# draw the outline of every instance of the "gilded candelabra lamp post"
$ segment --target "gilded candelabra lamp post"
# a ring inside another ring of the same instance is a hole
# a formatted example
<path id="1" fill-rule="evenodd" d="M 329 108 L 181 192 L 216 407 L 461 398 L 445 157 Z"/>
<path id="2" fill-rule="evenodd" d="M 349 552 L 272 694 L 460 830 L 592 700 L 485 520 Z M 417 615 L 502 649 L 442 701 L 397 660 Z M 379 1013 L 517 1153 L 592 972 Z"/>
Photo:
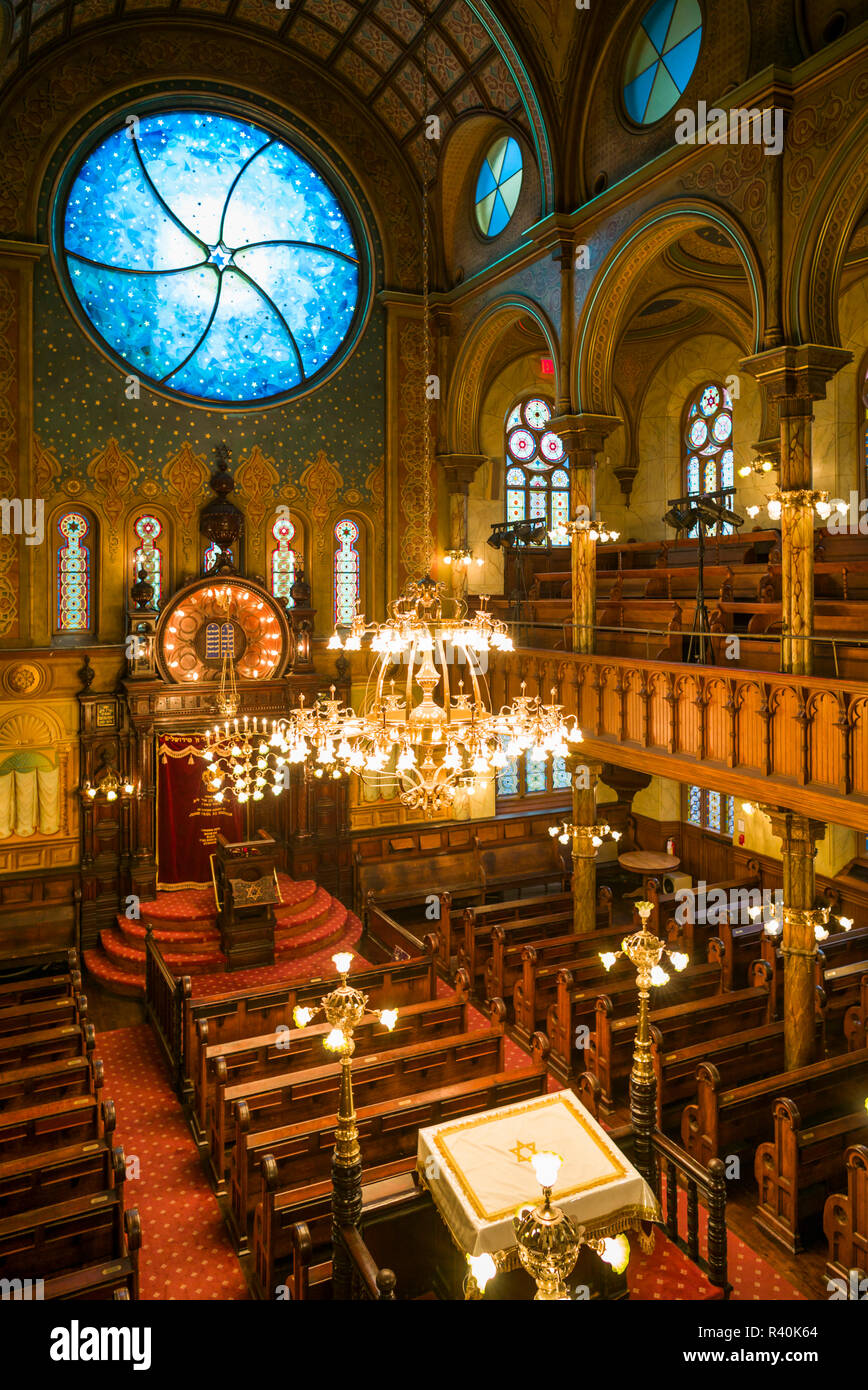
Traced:
<path id="1" fill-rule="evenodd" d="M 353 958 L 352 952 L 336 953 L 332 958 L 341 980 L 338 987 L 322 999 L 320 1009 L 296 1007 L 292 1016 L 297 1027 L 304 1028 L 322 1011 L 331 1028 L 324 1040 L 324 1047 L 340 1056 L 341 1073 L 335 1149 L 332 1162 L 332 1185 L 333 1299 L 348 1300 L 352 1294 L 352 1274 L 341 1239 L 341 1227 L 358 1227 L 362 1209 L 362 1163 L 352 1088 L 351 1060 L 355 1047 L 353 1034 L 367 1011 L 368 996 L 350 985 L 347 978 Z M 399 1017 L 397 1009 L 377 1010 L 380 1022 L 391 1032 Z"/>
<path id="2" fill-rule="evenodd" d="M 600 958 L 607 972 L 623 952 L 636 968 L 639 994 L 638 1019 L 630 1081 L 630 1103 L 631 1121 L 635 1137 L 636 1166 L 650 1186 L 654 1187 L 654 1168 L 652 1136 L 656 1126 L 656 1079 L 653 1068 L 650 1023 L 650 988 L 667 984 L 670 977 L 660 964 L 664 954 L 668 956 L 674 970 L 681 973 L 689 963 L 689 957 L 684 953 L 668 951 L 664 943 L 649 931 L 647 925 L 655 907 L 650 901 L 640 901 L 635 905 L 642 924 L 640 930 L 622 941 L 621 952 L 600 953 Z"/>
<path id="3" fill-rule="evenodd" d="M 542 1203 L 520 1209 L 513 1219 L 519 1262 L 537 1284 L 536 1301 L 561 1301 L 570 1299 L 567 1281 L 575 1266 L 581 1247 L 587 1245 L 618 1273 L 626 1269 L 629 1258 L 629 1243 L 625 1235 L 602 1239 L 587 1239 L 584 1234 L 584 1227 L 579 1227 L 557 1206 L 552 1205 L 551 1196 L 564 1159 L 554 1152 L 543 1151 L 533 1155 L 531 1161 L 543 1195 Z"/>

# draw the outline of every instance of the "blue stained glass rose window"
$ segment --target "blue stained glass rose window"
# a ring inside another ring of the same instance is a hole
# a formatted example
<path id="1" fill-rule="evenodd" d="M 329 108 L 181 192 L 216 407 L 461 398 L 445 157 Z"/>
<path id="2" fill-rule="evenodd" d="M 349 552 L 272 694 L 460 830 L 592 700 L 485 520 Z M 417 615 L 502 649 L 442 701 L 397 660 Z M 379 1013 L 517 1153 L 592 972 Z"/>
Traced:
<path id="1" fill-rule="evenodd" d="M 267 403 L 305 389 L 347 348 L 359 308 L 363 262 L 351 223 L 333 190 L 313 164 L 281 138 L 251 122 L 214 111 L 185 110 L 152 114 L 105 137 L 82 162 L 70 186 L 60 227 L 65 267 L 77 304 L 105 347 L 134 373 L 175 395 L 231 405 Z"/>

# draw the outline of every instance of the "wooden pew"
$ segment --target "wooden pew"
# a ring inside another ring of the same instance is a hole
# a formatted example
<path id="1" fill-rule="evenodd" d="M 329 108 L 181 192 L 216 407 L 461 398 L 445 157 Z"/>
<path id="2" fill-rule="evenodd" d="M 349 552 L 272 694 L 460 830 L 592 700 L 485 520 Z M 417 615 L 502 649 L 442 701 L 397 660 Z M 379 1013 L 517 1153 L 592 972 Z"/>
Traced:
<path id="1" fill-rule="evenodd" d="M 390 855 L 387 859 L 371 862 L 356 856 L 357 912 L 362 914 L 371 906 L 381 907 L 392 915 L 398 910 L 406 907 L 423 909 L 427 896 L 449 890 L 454 902 L 484 899 L 485 881 L 477 843 L 471 846 L 429 854 Z"/>
<path id="2" fill-rule="evenodd" d="M 305 1218 L 289 1227 L 290 1263 L 282 1288 L 288 1288 L 294 1302 L 333 1298 L 332 1279 L 332 1243 L 333 1231 L 330 1194 L 323 1192 L 316 1197 L 312 1194 L 298 1206 Z M 385 1209 L 392 1210 L 408 1202 L 414 1203 L 419 1200 L 419 1191 L 409 1159 L 402 1165 L 384 1165 L 379 1169 L 372 1170 L 362 1188 L 363 1217 Z M 384 1272 L 381 1281 L 385 1287 L 392 1287 L 395 1279 Z"/>
<path id="3" fill-rule="evenodd" d="M 405 1096 L 504 1071 L 504 1035 L 502 1024 L 487 1030 L 361 1058 L 353 1065 L 353 1093 L 357 1106 Z M 230 1184 L 236 1186 L 236 1173 L 246 1161 L 247 1148 L 241 1142 L 257 1131 L 327 1115 L 335 1116 L 339 1105 L 340 1067 L 333 1063 L 312 1070 L 228 1089 L 225 1101 L 234 1104 L 234 1145 L 229 1154 Z M 233 1232 L 239 1240 L 245 1232 L 237 1227 Z"/>
<path id="4" fill-rule="evenodd" d="M 601 951 L 618 950 L 625 928 L 616 928 L 609 932 L 596 932 L 585 937 L 575 935 L 521 948 L 521 973 L 512 986 L 514 1034 L 524 1045 L 537 1030 L 544 1030 L 549 1009 L 556 999 L 558 977 L 562 969 L 569 970 L 577 987 L 597 985 L 600 991 L 606 988 L 610 978 L 629 974 L 635 980 L 635 969 L 626 957 L 620 956 L 608 974 L 599 957 Z"/>
<path id="5" fill-rule="evenodd" d="M 706 1166 L 710 1158 L 745 1149 L 765 1139 L 772 1128 L 772 1105 L 783 1096 L 797 1104 L 804 1120 L 822 1122 L 827 1118 L 849 1113 L 864 1104 L 868 1050 L 861 1050 L 730 1089 L 725 1089 L 713 1064 L 701 1064 L 697 1071 L 697 1102 L 684 1109 L 681 1127 L 683 1147 Z"/>
<path id="6" fill-rule="evenodd" d="M 10 1037 L 16 1034 L 67 1024 L 78 1024 L 87 1020 L 87 1003 L 85 994 L 72 996 L 64 995 L 51 998 L 0 1007 L 0 1036 Z"/>
<path id="7" fill-rule="evenodd" d="M 60 1062 L 68 1058 L 93 1054 L 95 1046 L 95 1032 L 92 1024 L 76 1025 L 71 1024 L 27 1033 L 17 1033 L 7 1037 L 0 1037 L 0 1073 L 25 1065 L 29 1062 Z"/>
<path id="8" fill-rule="evenodd" d="M 717 1068 L 724 1086 L 734 1085 L 782 1071 L 784 1064 L 784 1023 L 776 1020 L 745 1030 L 670 1050 L 669 1041 L 656 1026 L 652 1026 L 652 1061 L 657 1079 L 658 1126 L 663 1126 L 664 1110 L 695 1096 L 697 1067 L 703 1062 L 712 1062 Z M 818 1018 L 815 1025 L 817 1051 L 822 1051 L 822 1020 Z"/>
<path id="9" fill-rule="evenodd" d="M 249 1039 L 207 1050 L 205 1054 L 209 1085 L 204 1094 L 206 1113 L 205 1119 L 211 1175 L 219 1190 L 224 1188 L 228 1149 L 234 1138 L 233 1106 L 238 1096 L 238 1085 L 321 1068 L 328 1055 L 322 1047 L 331 1025 L 326 1024 L 305 1029 L 296 1029 L 281 1035 L 273 1034 L 260 1039 Z M 354 1031 L 354 1058 L 391 1052 L 468 1033 L 469 996 L 463 976 L 460 990 L 450 998 L 409 1006 L 401 1012 L 394 1030 L 388 1030 L 374 1013 L 366 1015 Z M 207 1103 L 208 1096 L 213 1100 L 209 1110 Z"/>
<path id="10" fill-rule="evenodd" d="M 851 1006 L 845 1014 L 843 1028 L 848 1050 L 857 1050 L 868 1046 L 868 972 L 861 977 L 859 986 L 860 992 L 859 1002 Z"/>
<path id="11" fill-rule="evenodd" d="M 779 1098 L 773 1105 L 774 1138 L 757 1146 L 754 1168 L 758 1189 L 758 1206 L 754 1218 L 756 1225 L 775 1242 L 791 1253 L 800 1252 L 810 1221 L 820 1215 L 830 1191 L 844 1175 L 846 1150 L 868 1134 L 868 1114 L 864 1107 L 818 1124 L 804 1124 L 798 1107 L 790 1098 Z"/>
<path id="12" fill-rule="evenodd" d="M 57 1149 L 35 1152 L 0 1164 L 0 1218 L 39 1207 L 106 1190 L 125 1179 L 124 1149 L 112 1146 L 110 1138 L 103 1137 Z"/>
<path id="13" fill-rule="evenodd" d="M 100 1059 L 87 1056 L 69 1058 L 61 1062 L 40 1062 L 33 1065 L 3 1072 L 0 1076 L 0 1116 L 6 1116 L 18 1110 L 28 1109 L 58 1100 L 91 1095 L 98 1097 L 104 1082 L 103 1065 Z"/>
<path id="14" fill-rule="evenodd" d="M 566 965 L 574 961 L 595 958 L 602 972 L 603 967 L 599 959 L 600 952 L 618 950 L 625 934 L 624 927 L 614 927 L 580 936 L 571 930 L 572 923 L 564 930 L 559 918 L 553 924 L 540 919 L 541 927 L 535 928 L 533 922 L 517 924 L 513 931 L 507 926 L 497 926 L 492 929 L 491 954 L 485 965 L 483 994 L 485 998 L 503 998 L 512 1001 L 516 984 L 524 975 L 525 951 L 531 951 L 539 968 Z M 528 1034 L 537 1030 L 529 1027 Z"/>
<path id="15" fill-rule="evenodd" d="M 281 1025 L 277 1030 L 258 1036 L 199 1048 L 199 1068 L 194 1081 L 194 1101 L 190 1121 L 197 1143 L 206 1144 L 216 1083 L 229 1085 L 246 1078 L 321 1064 L 324 1056 L 323 1041 L 331 1026 L 326 1023 L 300 1029 Z M 453 994 L 448 997 L 405 1006 L 400 1011 L 397 1025 L 391 1033 L 382 1026 L 374 1012 L 366 1015 L 355 1035 L 357 1053 L 374 1050 L 377 1046 L 389 1048 L 421 1040 L 429 1028 L 433 1036 L 468 1031 L 469 985 L 465 972 L 456 973 Z"/>
<path id="16" fill-rule="evenodd" d="M 826 1000 L 825 1009 L 828 1035 L 833 1039 L 833 1051 L 841 1039 L 847 1037 L 844 1032 L 845 1020 L 854 1006 L 858 1007 L 862 993 L 862 981 L 868 968 L 868 957 L 853 962 L 822 970 L 822 986 Z"/>
<path id="17" fill-rule="evenodd" d="M 45 1298 L 81 1296 L 71 1291 L 83 1280 L 86 1286 L 92 1284 L 96 1273 L 93 1266 L 129 1261 L 128 1279 L 132 1298 L 138 1298 L 138 1247 L 140 1243 L 140 1228 L 137 1214 L 127 1213 L 128 1221 L 124 1219 L 123 1186 L 120 1184 L 100 1194 L 82 1196 L 54 1205 L 37 1208 L 0 1219 L 0 1265 L 6 1278 L 41 1278 L 46 1281 Z M 51 1276 L 69 1276 L 63 1284 L 49 1283 Z"/>
<path id="18" fill-rule="evenodd" d="M 560 1079 L 568 1082 L 577 1069 L 574 1059 L 577 1046 L 576 1041 L 580 1028 L 586 1029 L 590 1040 L 596 1023 L 597 1001 L 603 994 L 599 983 L 575 985 L 572 973 L 568 968 L 558 971 L 556 999 L 547 1012 L 546 1030 L 551 1050 L 549 1061 L 550 1070 Z M 722 990 L 722 977 L 718 964 L 691 966 L 667 986 L 666 1000 L 676 996 L 682 999 L 697 998 L 718 993 Z M 633 1013 L 637 1000 L 637 990 L 634 977 L 627 973 L 623 980 L 607 979 L 605 993 L 611 1004 L 613 1017 L 622 1017 Z M 584 1052 L 580 1070 L 588 1068 Z"/>
<path id="19" fill-rule="evenodd" d="M 37 1151 L 62 1147 L 111 1135 L 116 1125 L 115 1107 L 111 1099 L 100 1103 L 95 1096 L 82 1096 L 48 1103 L 31 1109 L 13 1111 L 0 1117 L 0 1163 Z"/>
<path id="20" fill-rule="evenodd" d="M 531 942 L 546 935 L 561 935 L 569 931 L 573 921 L 574 910 L 572 894 L 558 894 L 517 900 L 467 909 L 464 914 L 464 940 L 458 951 L 458 965 L 466 970 L 474 986 L 484 978 L 485 966 L 493 951 L 492 932 L 495 927 L 504 927 L 506 944 Z M 595 919 L 597 931 L 612 928 L 612 893 L 608 887 L 602 885 L 598 891 Z M 488 997 L 504 997 L 492 992 Z M 564 926 L 561 932 L 556 929 L 559 923 Z M 542 927 L 534 937 L 537 927 Z"/>
<path id="21" fill-rule="evenodd" d="M 0 1009 L 45 999 L 74 996 L 81 993 L 81 974 L 77 969 L 66 973 L 47 976 L 35 976 L 17 980 L 0 979 Z"/>
<path id="22" fill-rule="evenodd" d="M 567 891 L 572 871 L 566 865 L 555 840 L 549 836 L 538 836 L 529 840 L 510 841 L 484 848 L 476 838 L 483 878 L 484 901 L 490 900 L 493 894 L 505 895 L 510 889 L 536 888 L 544 890 L 553 883 L 562 894 Z"/>
<path id="23" fill-rule="evenodd" d="M 823 1212 L 823 1229 L 827 1244 L 827 1261 L 825 1272 L 827 1279 L 838 1278 L 847 1282 L 849 1270 L 855 1268 L 868 1269 L 868 1147 L 856 1144 L 845 1153 L 846 1194 L 836 1193 L 828 1198 Z"/>
<path id="24" fill-rule="evenodd" d="M 678 922 L 680 902 L 677 894 L 660 896 L 652 885 L 653 880 L 646 880 L 645 890 L 649 895 L 649 900 L 659 905 L 659 913 L 652 917 L 652 927 L 655 922 L 661 923 L 656 933 L 665 937 L 672 945 L 679 944 L 690 953 L 696 950 L 704 950 L 709 936 L 718 936 L 726 942 L 725 928 L 729 919 L 723 917 L 729 910 L 720 907 L 720 921 L 705 924 L 690 922 L 688 912 L 686 921 Z M 706 899 L 716 892 L 724 892 L 727 896 L 727 904 L 731 902 L 731 894 L 747 895 L 754 891 L 762 894 L 762 878 L 758 866 L 756 871 L 744 876 L 705 885 Z M 694 883 L 694 891 L 698 891 L 698 885 Z M 743 924 L 732 923 L 732 927 Z M 745 896 L 745 903 L 750 900 Z"/>
<path id="25" fill-rule="evenodd" d="M 329 1174 L 334 1144 L 334 1118 L 328 1118 L 259 1134 L 254 1153 L 259 1156 L 259 1184 L 243 1197 L 238 1193 L 236 1219 L 261 1192 L 252 1229 L 256 1285 L 261 1296 L 269 1298 L 284 1276 L 286 1263 L 292 1259 L 291 1228 L 300 1218 L 309 1221 L 316 1215 L 317 1204 L 324 1204 L 330 1215 L 331 1181 Z M 536 1065 L 438 1089 L 395 1102 L 386 1102 L 361 1108 L 357 1113 L 366 1185 L 415 1171 L 419 1129 L 439 1122 L 545 1094 L 546 1072 L 538 1051 Z"/>
<path id="26" fill-rule="evenodd" d="M 826 977 L 832 975 L 827 991 L 838 996 L 832 1012 L 835 1016 L 841 1009 L 845 1011 L 856 999 L 858 990 L 852 982 L 852 974 L 839 976 L 834 973 L 846 966 L 858 965 L 864 962 L 868 969 L 868 926 L 831 934 L 817 946 L 817 983 L 827 987 Z M 764 933 L 761 938 L 761 956 L 770 964 L 773 974 L 773 986 L 777 1011 L 781 1010 L 783 1002 L 783 959 L 781 951 L 781 935 L 771 938 Z M 853 996 L 844 1000 L 843 996 L 849 987 Z"/>
<path id="27" fill-rule="evenodd" d="M 668 1047 L 674 1050 L 706 1040 L 729 1035 L 738 1030 L 740 1023 L 751 1029 L 770 1022 L 771 995 L 767 987 L 731 992 L 722 992 L 712 997 L 701 997 L 660 1009 L 653 1009 L 650 1016 L 652 1024 L 669 1038 Z M 596 1029 L 589 1051 L 588 1064 L 601 1084 L 601 1100 L 604 1107 L 612 1108 L 630 1071 L 638 1022 L 638 1015 L 613 1017 L 614 1007 L 610 998 L 603 994 L 596 1002 Z"/>
<path id="28" fill-rule="evenodd" d="M 194 1078 L 200 1067 L 199 1048 L 268 1033 L 283 1025 L 291 1028 L 294 1008 L 298 1005 L 317 1007 L 324 996 L 341 982 L 336 974 L 293 985 L 252 989 L 193 998 L 191 978 L 183 977 L 183 1006 L 184 1070 L 187 1091 L 192 1095 Z M 367 994 L 372 1004 L 378 1007 L 398 1007 L 437 998 L 437 975 L 434 956 L 423 959 L 383 965 L 353 972 L 351 977 L 352 985 Z"/>

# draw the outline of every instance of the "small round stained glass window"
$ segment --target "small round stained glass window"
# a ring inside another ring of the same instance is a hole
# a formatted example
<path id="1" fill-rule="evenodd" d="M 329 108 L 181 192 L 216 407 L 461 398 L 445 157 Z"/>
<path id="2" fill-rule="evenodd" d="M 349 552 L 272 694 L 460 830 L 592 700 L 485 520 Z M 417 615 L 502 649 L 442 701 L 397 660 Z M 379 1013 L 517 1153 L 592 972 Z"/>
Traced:
<path id="1" fill-rule="evenodd" d="M 702 38 L 702 14 L 697 0 L 658 0 L 646 12 L 629 46 L 623 78 L 623 95 L 625 108 L 630 119 L 639 125 L 648 125 L 660 120 L 674 105 L 688 86 L 699 55 Z"/>
<path id="2" fill-rule="evenodd" d="M 517 429 L 509 436 L 509 450 L 514 458 L 524 463 L 530 462 L 536 454 L 536 442 L 533 436 L 529 431 L 522 429 Z"/>
<path id="3" fill-rule="evenodd" d="M 510 222 L 519 200 L 523 177 L 523 161 L 520 146 L 512 136 L 501 136 L 492 145 L 485 156 L 477 180 L 475 199 L 477 225 L 484 236 L 491 238 L 499 236 Z"/>
<path id="4" fill-rule="evenodd" d="M 214 110 L 168 110 L 134 118 L 102 138 L 80 163 L 56 212 L 55 240 L 72 307 L 98 344 L 126 370 L 171 396 L 230 407 L 267 405 L 304 392 L 334 369 L 355 341 L 366 294 L 366 258 L 344 205 L 322 171 L 284 139 L 259 124 Z"/>

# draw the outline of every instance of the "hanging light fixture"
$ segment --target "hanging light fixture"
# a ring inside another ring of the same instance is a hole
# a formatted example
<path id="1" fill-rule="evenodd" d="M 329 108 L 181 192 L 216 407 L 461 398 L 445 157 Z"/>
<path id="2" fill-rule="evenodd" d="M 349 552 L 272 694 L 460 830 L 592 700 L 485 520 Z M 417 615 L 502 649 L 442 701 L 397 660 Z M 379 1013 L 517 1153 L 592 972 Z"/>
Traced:
<path id="1" fill-rule="evenodd" d="M 553 544 L 564 545 L 568 543 L 574 535 L 582 535 L 587 534 L 592 541 L 601 543 L 616 542 L 619 538 L 621 532 L 606 527 L 599 516 L 593 519 L 580 513 L 577 517 L 569 521 L 557 524 L 548 534 Z"/>
<path id="2" fill-rule="evenodd" d="M 841 514 L 846 515 L 849 508 L 849 503 L 839 500 L 832 504 L 828 491 L 803 489 L 791 491 L 777 491 L 768 497 L 765 505 L 770 520 L 776 521 L 780 520 L 784 507 L 801 506 L 810 506 L 822 522 L 828 520 L 834 510 Z M 762 506 L 753 505 L 746 508 L 746 512 L 752 519 L 758 517 Z"/>

